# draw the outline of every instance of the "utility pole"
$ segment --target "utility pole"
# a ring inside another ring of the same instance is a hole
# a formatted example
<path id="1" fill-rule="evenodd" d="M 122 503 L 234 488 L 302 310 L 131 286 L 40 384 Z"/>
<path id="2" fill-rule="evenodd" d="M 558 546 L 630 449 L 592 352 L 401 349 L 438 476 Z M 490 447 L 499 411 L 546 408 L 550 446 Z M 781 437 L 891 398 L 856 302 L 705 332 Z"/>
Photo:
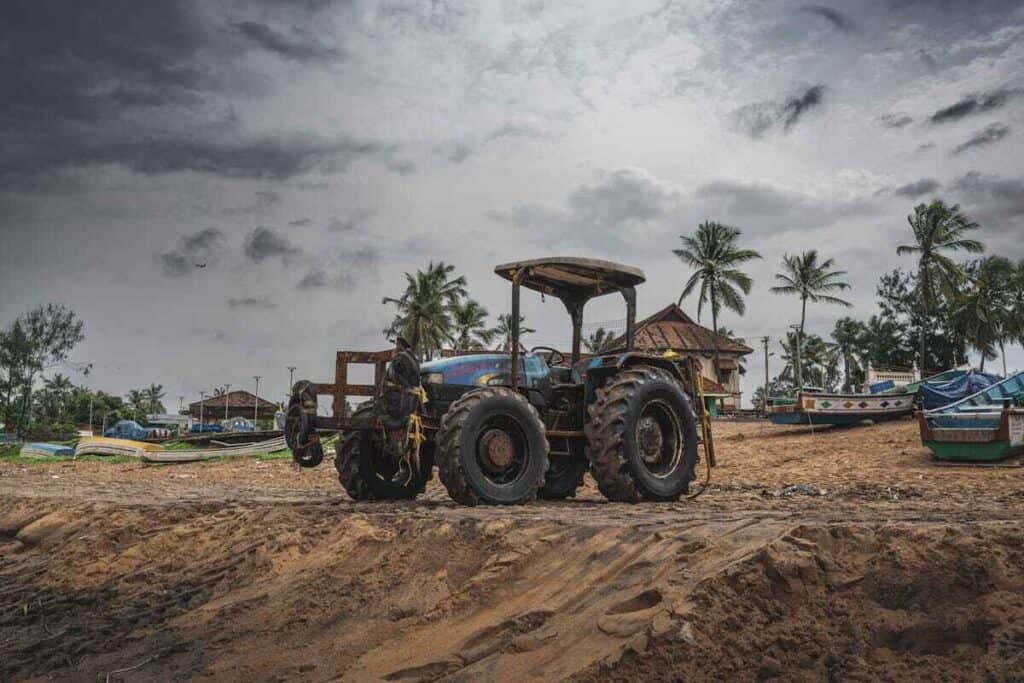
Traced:
<path id="1" fill-rule="evenodd" d="M 225 406 L 224 419 L 227 420 L 228 416 L 229 403 L 228 396 L 230 389 L 231 385 L 226 383 L 225 388 Z"/>
<path id="2" fill-rule="evenodd" d="M 93 405 L 94 395 L 91 391 L 90 394 L 89 419 L 89 431 L 91 435 L 93 432 Z"/>
<path id="3" fill-rule="evenodd" d="M 256 382 L 256 392 L 254 410 L 254 424 L 258 419 L 258 411 L 259 389 L 259 382 L 262 376 L 256 375 L 254 378 Z"/>
<path id="4" fill-rule="evenodd" d="M 763 397 L 763 408 L 764 416 L 768 417 L 769 395 L 769 342 L 770 338 L 766 335 L 762 340 L 764 348 L 765 378 Z"/>
<path id="5" fill-rule="evenodd" d="M 286 366 L 289 371 L 289 375 L 288 394 L 292 391 L 293 383 L 293 377 L 296 366 Z"/>
<path id="6" fill-rule="evenodd" d="M 204 402 L 206 391 L 200 391 L 200 411 L 199 422 L 201 426 L 203 423 L 203 418 Z M 202 427 L 199 428 L 202 430 Z"/>
<path id="7" fill-rule="evenodd" d="M 184 396 L 179 396 L 179 416 L 183 410 L 183 402 Z"/>

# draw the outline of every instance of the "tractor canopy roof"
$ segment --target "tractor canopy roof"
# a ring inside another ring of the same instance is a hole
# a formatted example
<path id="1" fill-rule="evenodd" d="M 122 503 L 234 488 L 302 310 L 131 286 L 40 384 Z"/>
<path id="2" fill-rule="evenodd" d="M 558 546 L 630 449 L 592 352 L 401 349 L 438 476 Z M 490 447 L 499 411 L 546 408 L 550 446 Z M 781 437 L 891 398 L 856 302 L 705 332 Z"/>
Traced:
<path id="1" fill-rule="evenodd" d="M 520 282 L 521 286 L 566 300 L 584 301 L 594 297 L 634 287 L 644 282 L 646 278 L 641 270 L 612 262 L 594 259 L 574 257 L 552 257 L 514 262 L 500 265 L 495 268 L 495 274 L 512 281 L 518 271 L 525 271 Z"/>

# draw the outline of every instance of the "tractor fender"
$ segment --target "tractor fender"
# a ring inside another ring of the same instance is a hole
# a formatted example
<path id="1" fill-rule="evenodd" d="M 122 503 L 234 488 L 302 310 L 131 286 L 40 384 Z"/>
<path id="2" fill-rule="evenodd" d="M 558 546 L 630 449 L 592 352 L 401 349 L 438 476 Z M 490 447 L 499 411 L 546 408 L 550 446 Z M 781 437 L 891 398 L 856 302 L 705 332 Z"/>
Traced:
<path id="1" fill-rule="evenodd" d="M 670 358 L 648 354 L 633 352 L 628 352 L 619 356 L 618 368 L 621 369 L 640 365 L 654 367 L 664 370 L 668 372 L 683 385 L 687 387 L 687 379 L 682 372 L 677 363 Z"/>

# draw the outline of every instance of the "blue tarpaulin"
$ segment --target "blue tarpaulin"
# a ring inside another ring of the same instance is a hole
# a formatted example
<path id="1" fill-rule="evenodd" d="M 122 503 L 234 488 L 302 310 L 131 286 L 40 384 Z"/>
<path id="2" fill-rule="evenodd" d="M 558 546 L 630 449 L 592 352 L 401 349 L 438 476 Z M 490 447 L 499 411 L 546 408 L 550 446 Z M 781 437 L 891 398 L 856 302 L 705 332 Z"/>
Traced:
<path id="1" fill-rule="evenodd" d="M 937 409 L 983 390 L 1002 379 L 997 376 L 972 370 L 952 379 L 936 382 L 925 381 L 920 385 L 919 392 L 920 403 L 923 409 L 928 410 Z"/>

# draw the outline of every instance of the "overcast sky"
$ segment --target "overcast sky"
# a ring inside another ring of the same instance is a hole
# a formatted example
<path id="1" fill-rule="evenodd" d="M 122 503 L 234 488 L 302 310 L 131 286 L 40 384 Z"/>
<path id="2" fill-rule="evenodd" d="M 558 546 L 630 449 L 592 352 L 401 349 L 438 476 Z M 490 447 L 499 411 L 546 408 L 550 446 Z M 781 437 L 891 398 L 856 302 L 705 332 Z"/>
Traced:
<path id="1" fill-rule="evenodd" d="M 911 239 L 906 219 L 915 204 L 939 196 L 962 204 L 980 224 L 990 253 L 1024 258 L 1024 12 L 1019 1 L 887 0 L 817 4 L 776 1 L 494 2 L 298 0 L 287 2 L 4 0 L 0 13 L 0 325 L 41 302 L 63 302 L 84 318 L 86 337 L 73 359 L 94 364 L 89 385 L 117 394 L 154 381 L 168 388 L 168 408 L 222 383 L 252 390 L 254 374 L 264 375 L 261 392 L 280 399 L 287 388 L 287 365 L 298 365 L 297 376 L 330 382 L 336 348 L 385 349 L 382 332 L 392 315 L 379 299 L 400 292 L 403 274 L 434 260 L 449 261 L 468 277 L 472 294 L 495 315 L 507 311 L 509 291 L 492 266 L 504 261 L 554 255 L 588 255 L 640 266 L 649 276 L 638 297 L 641 316 L 675 299 L 689 273 L 669 251 L 704 218 L 741 227 L 745 244 L 766 257 L 748 269 L 755 281 L 745 318 L 726 313 L 721 323 L 741 335 L 781 335 L 799 316 L 799 301 L 768 293 L 782 254 L 814 247 L 849 272 L 856 317 L 872 315 L 878 275 L 896 266 L 913 267 L 894 247 Z M 567 345 L 570 325 L 559 303 L 528 296 L 523 306 L 537 343 Z M 608 298 L 586 310 L 589 323 L 622 318 L 621 301 Z M 843 309 L 811 307 L 808 327 L 825 335 Z M 764 361 L 759 352 L 744 388 L 749 397 Z M 1024 367 L 1024 352 L 1014 347 L 1009 366 Z"/>

